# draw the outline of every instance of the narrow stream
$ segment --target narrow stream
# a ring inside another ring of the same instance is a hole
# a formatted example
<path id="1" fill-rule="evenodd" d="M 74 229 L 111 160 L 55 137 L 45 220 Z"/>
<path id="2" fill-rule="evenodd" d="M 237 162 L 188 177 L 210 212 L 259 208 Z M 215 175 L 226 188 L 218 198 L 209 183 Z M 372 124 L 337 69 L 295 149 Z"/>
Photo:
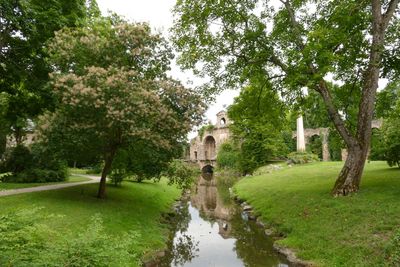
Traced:
<path id="1" fill-rule="evenodd" d="M 272 248 L 272 240 L 265 235 L 262 228 L 256 225 L 254 221 L 248 221 L 237 206 L 229 197 L 228 188 L 218 187 L 216 178 L 209 174 L 203 174 L 199 179 L 195 190 L 188 201 L 183 204 L 179 209 L 177 218 L 175 234 L 169 245 L 169 250 L 158 266 L 169 267 L 175 266 L 184 267 L 215 267 L 257 266 L 264 267 L 277 266 L 281 267 L 290 266 L 285 259 L 278 255 Z"/>

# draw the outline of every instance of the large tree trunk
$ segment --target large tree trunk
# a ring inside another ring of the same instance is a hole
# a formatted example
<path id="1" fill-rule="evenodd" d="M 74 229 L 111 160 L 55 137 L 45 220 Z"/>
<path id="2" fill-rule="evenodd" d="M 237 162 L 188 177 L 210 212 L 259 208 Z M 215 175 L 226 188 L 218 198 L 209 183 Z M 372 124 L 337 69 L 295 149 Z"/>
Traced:
<path id="1" fill-rule="evenodd" d="M 97 198 L 104 199 L 106 196 L 106 179 L 111 170 L 112 164 L 116 152 L 117 151 L 113 150 L 109 153 L 111 154 L 106 155 L 105 159 L 105 163 L 104 167 L 102 171 L 101 178 L 99 186 Z"/>
<path id="2" fill-rule="evenodd" d="M 357 192 L 359 188 L 361 179 L 368 152 L 368 146 L 365 147 L 355 146 L 348 150 L 348 155 L 344 165 L 337 179 L 334 187 L 332 190 L 332 194 L 335 196 L 344 196 L 354 192 Z"/>

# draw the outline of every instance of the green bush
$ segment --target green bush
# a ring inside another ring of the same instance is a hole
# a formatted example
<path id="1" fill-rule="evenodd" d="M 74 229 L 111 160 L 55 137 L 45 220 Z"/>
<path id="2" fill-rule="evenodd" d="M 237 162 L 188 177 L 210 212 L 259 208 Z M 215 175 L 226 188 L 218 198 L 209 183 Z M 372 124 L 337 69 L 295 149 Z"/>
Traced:
<path id="1" fill-rule="evenodd" d="M 385 158 L 390 167 L 396 165 L 400 168 L 400 118 L 391 118 L 387 121 L 385 121 L 382 128 L 384 149 L 383 149 Z"/>
<path id="2" fill-rule="evenodd" d="M 65 181 L 68 176 L 68 172 L 67 168 L 63 168 L 55 171 L 53 170 L 48 170 L 42 169 L 33 168 L 17 173 L 12 173 L 4 176 L 0 179 L 4 182 L 21 183 L 37 183 L 54 182 L 58 182 Z"/>
<path id="3" fill-rule="evenodd" d="M 288 155 L 288 163 L 297 164 L 302 164 L 314 162 L 320 161 L 319 160 L 318 156 L 312 153 L 304 152 L 293 152 L 289 154 Z"/>
<path id="4" fill-rule="evenodd" d="M 109 176 L 109 177 L 112 183 L 116 186 L 117 186 L 121 185 L 122 181 L 127 177 L 127 173 L 123 170 L 119 169 L 114 169 Z"/>
<path id="5" fill-rule="evenodd" d="M 86 174 L 100 174 L 102 171 L 104 167 L 104 162 L 100 162 L 102 163 L 98 163 L 90 167 L 86 172 Z"/>
<path id="6" fill-rule="evenodd" d="M 229 142 L 228 142 L 221 144 L 221 145 L 218 152 L 217 159 L 217 163 L 219 168 L 224 169 L 234 169 L 232 170 L 238 169 L 239 165 L 240 150 L 239 152 L 239 150 L 235 148 L 233 144 Z"/>
<path id="7" fill-rule="evenodd" d="M 174 160 L 169 163 L 167 170 L 163 172 L 164 177 L 165 175 L 169 180 L 169 184 L 176 184 L 179 188 L 184 189 L 189 189 L 193 183 L 195 179 L 200 173 L 200 172 L 197 166 L 193 166 L 181 160 Z"/>
<path id="8" fill-rule="evenodd" d="M 108 266 L 130 266 L 136 262 L 138 264 L 138 256 L 133 249 L 138 246 L 137 241 L 138 234 L 132 231 L 116 237 L 107 234 L 104 229 L 102 220 L 99 215 L 93 217 L 90 225 L 85 232 L 79 233 L 75 233 L 67 230 L 61 234 L 59 232 L 49 228 L 44 222 L 52 217 L 57 215 L 50 215 L 44 216 L 40 214 L 38 208 L 29 209 L 0 216 L 0 266 Z"/>
<path id="9" fill-rule="evenodd" d="M 8 149 L 5 154 L 5 159 L 2 165 L 2 171 L 6 172 L 10 172 L 17 173 L 27 169 L 31 167 L 33 163 L 33 157 L 30 150 L 26 147 L 22 145 L 17 145 L 16 147 Z"/>
<path id="10" fill-rule="evenodd" d="M 28 148 L 21 145 L 12 148 L 7 155 L 3 164 L 2 170 L 11 173 L 0 178 L 4 182 L 27 183 L 40 182 L 54 182 L 65 181 L 68 176 L 68 170 L 66 162 L 58 159 L 57 156 L 47 151 L 45 147 L 40 144 L 34 144 L 31 149 Z"/>

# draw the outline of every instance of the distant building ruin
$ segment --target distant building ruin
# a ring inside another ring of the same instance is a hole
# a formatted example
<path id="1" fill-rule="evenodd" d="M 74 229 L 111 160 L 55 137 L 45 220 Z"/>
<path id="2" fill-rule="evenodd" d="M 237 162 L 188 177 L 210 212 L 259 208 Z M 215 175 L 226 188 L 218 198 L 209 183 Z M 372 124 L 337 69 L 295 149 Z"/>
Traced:
<path id="1" fill-rule="evenodd" d="M 215 166 L 217 156 L 220 145 L 227 141 L 230 137 L 230 133 L 229 129 L 230 121 L 227 115 L 226 111 L 221 111 L 217 113 L 217 123 L 208 128 L 207 127 L 200 137 L 199 135 L 190 141 L 189 160 L 193 162 L 197 162 L 200 166 L 202 168 L 208 165 L 211 166 Z"/>

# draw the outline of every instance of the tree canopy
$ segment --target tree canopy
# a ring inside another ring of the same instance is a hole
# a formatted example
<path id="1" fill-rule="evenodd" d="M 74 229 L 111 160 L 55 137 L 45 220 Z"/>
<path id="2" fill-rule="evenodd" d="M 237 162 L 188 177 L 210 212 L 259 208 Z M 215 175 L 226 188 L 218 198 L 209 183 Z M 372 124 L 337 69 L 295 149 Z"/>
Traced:
<path id="1" fill-rule="evenodd" d="M 241 161 L 240 168 L 243 173 L 250 173 L 256 168 L 264 164 L 269 160 L 284 157 L 289 152 L 283 136 L 288 136 L 291 140 L 291 132 L 287 124 L 287 108 L 275 92 L 271 90 L 270 84 L 263 86 L 255 84 L 250 86 L 243 88 L 240 94 L 229 108 L 228 111 L 229 118 L 233 120 L 233 124 L 229 126 L 234 138 L 239 146 L 241 151 L 239 161 Z"/>
<path id="2" fill-rule="evenodd" d="M 78 25 L 85 19 L 86 13 L 85 0 L 53 0 L 49 1 L 33 0 L 0 0 L 0 7 L 0 84 L 0 91 L 8 96 L 8 108 L 3 118 L 8 122 L 1 125 L 8 130 L 13 130 L 17 143 L 21 142 L 24 135 L 24 129 L 27 124 L 27 119 L 32 119 L 54 104 L 50 89 L 46 85 L 49 79 L 50 67 L 46 60 L 47 55 L 44 49 L 46 42 L 54 36 L 54 32 L 66 26 L 71 28 Z"/>

